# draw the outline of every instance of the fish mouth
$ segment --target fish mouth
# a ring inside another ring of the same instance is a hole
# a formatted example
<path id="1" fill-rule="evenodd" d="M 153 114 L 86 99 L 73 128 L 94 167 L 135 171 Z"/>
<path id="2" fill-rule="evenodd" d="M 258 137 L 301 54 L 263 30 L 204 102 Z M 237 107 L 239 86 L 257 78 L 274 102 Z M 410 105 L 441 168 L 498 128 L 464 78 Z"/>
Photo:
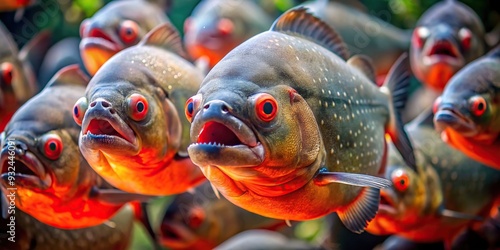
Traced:
<path id="1" fill-rule="evenodd" d="M 430 45 L 424 54 L 423 63 L 427 65 L 432 65 L 440 63 L 444 63 L 456 67 L 460 67 L 463 65 L 464 61 L 458 48 L 455 44 L 450 41 L 446 40 L 441 40 L 443 41 L 438 41 Z"/>
<path id="2" fill-rule="evenodd" d="M 454 108 L 450 106 L 446 106 L 438 109 L 434 117 L 434 123 L 437 131 L 440 132 L 444 131 L 446 128 L 450 128 L 458 132 L 467 137 L 475 136 L 478 132 L 474 124 L 475 123 L 459 112 Z"/>
<path id="3" fill-rule="evenodd" d="M 196 135 L 195 142 L 188 147 L 188 152 L 193 162 L 200 166 L 206 166 L 213 165 L 221 167 L 250 167 L 260 165 L 264 159 L 264 148 L 250 128 L 232 115 L 230 119 L 213 119 L 200 123 L 195 124 L 194 129 Z"/>
<path id="4" fill-rule="evenodd" d="M 125 122 L 115 115 L 109 114 L 98 110 L 89 114 L 89 117 L 85 117 L 82 126 L 80 141 L 83 146 L 95 150 L 100 150 L 106 152 L 126 152 L 136 154 L 139 150 L 138 140 L 135 133 Z"/>
<path id="5" fill-rule="evenodd" d="M 0 164 L 1 168 L 0 177 L 2 186 L 7 189 L 12 188 L 21 187 L 35 191 L 41 191 L 46 190 L 52 186 L 53 181 L 51 176 L 39 159 L 34 154 L 29 151 L 24 151 L 19 149 L 11 150 L 8 146 L 4 146 L 0 155 Z"/>
<path id="6" fill-rule="evenodd" d="M 395 204 L 395 200 L 389 191 L 382 189 L 380 192 L 379 212 L 381 214 L 387 214 L 393 216 L 397 215 L 397 210 Z"/>
<path id="7" fill-rule="evenodd" d="M 188 229 L 181 224 L 172 222 L 163 222 L 161 226 L 160 233 L 160 241 L 162 245 L 168 248 L 186 248 L 192 245 L 196 241 L 196 236 Z"/>
<path id="8" fill-rule="evenodd" d="M 120 51 L 123 50 L 123 46 L 112 40 L 108 35 L 101 31 L 97 31 L 92 33 L 93 36 L 85 37 L 81 40 L 80 45 L 80 50 L 82 59 L 88 72 L 92 75 L 94 75 L 102 65 L 114 55 Z"/>

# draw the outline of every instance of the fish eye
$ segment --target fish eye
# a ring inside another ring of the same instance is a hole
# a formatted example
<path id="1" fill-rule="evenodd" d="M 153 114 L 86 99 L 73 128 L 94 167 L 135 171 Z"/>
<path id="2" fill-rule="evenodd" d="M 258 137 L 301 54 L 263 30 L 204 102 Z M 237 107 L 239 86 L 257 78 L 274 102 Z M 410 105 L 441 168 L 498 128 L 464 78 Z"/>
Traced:
<path id="1" fill-rule="evenodd" d="M 471 44 L 472 33 L 471 32 L 469 29 L 464 27 L 460 29 L 458 34 L 463 48 L 464 50 L 468 50 L 470 48 Z"/>
<path id="2" fill-rule="evenodd" d="M 136 40 L 138 35 L 139 27 L 137 23 L 133 21 L 129 20 L 125 20 L 127 21 L 123 21 L 121 25 L 119 30 L 119 34 L 122 40 L 126 43 L 130 43 Z"/>
<path id="3" fill-rule="evenodd" d="M 442 97 L 440 96 L 434 101 L 433 105 L 432 110 L 434 114 L 437 112 L 442 100 Z"/>
<path id="4" fill-rule="evenodd" d="M 423 27 L 419 27 L 415 28 L 412 38 L 412 44 L 414 44 L 418 49 L 422 48 L 425 43 L 425 42 L 430 35 L 430 33 L 429 28 L 421 26 Z"/>
<path id="5" fill-rule="evenodd" d="M 409 182 L 409 178 L 407 173 L 401 169 L 397 169 L 399 170 L 395 170 L 391 175 L 391 179 L 396 190 L 400 192 L 403 192 L 407 190 L 410 184 Z"/>
<path id="6" fill-rule="evenodd" d="M 480 116 L 484 114 L 487 108 L 487 104 L 485 99 L 481 96 L 473 96 L 469 101 L 471 108 L 472 114 L 476 116 Z"/>
<path id="7" fill-rule="evenodd" d="M 202 208 L 196 208 L 191 211 L 190 211 L 188 219 L 188 224 L 190 227 L 195 229 L 200 227 L 203 222 L 205 217 L 205 213 Z"/>
<path id="8" fill-rule="evenodd" d="M 73 116 L 74 120 L 77 124 L 81 126 L 85 114 L 88 107 L 87 99 L 84 97 L 80 97 L 82 98 L 78 99 L 73 108 Z"/>
<path id="9" fill-rule="evenodd" d="M 41 139 L 42 144 L 43 142 L 43 147 L 42 151 L 43 153 L 48 159 L 53 160 L 57 160 L 60 156 L 63 150 L 63 144 L 61 138 L 56 134 L 46 134 L 48 135 L 44 135 Z"/>
<path id="10" fill-rule="evenodd" d="M 196 95 L 190 98 L 186 101 L 185 108 L 185 114 L 188 121 L 191 122 L 194 115 L 194 112 L 198 107 L 201 102 L 201 95 L 199 94 Z"/>
<path id="11" fill-rule="evenodd" d="M 140 94 L 131 94 L 127 99 L 127 101 L 129 113 L 130 118 L 131 118 L 136 121 L 140 121 L 144 119 L 146 117 L 148 110 L 148 102 L 144 96 Z"/>
<path id="12" fill-rule="evenodd" d="M 277 101 L 271 95 L 263 93 L 259 95 L 256 99 L 255 106 L 255 111 L 259 119 L 265 122 L 269 122 L 273 120 L 275 117 L 277 113 L 278 109 Z"/>
<path id="13" fill-rule="evenodd" d="M 6 62 L 2 64 L 1 63 L 0 68 L 2 80 L 6 85 L 10 85 L 12 83 L 13 77 L 13 72 L 14 68 L 12 64 L 7 62 Z"/>

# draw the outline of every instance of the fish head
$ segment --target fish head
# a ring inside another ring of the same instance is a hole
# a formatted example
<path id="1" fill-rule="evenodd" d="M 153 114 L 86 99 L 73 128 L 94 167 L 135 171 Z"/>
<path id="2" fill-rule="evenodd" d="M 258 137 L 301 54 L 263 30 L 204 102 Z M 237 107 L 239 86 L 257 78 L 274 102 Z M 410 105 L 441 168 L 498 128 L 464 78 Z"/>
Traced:
<path id="1" fill-rule="evenodd" d="M 78 135 L 79 127 L 72 121 L 71 108 L 62 108 L 75 101 L 84 91 L 84 86 L 79 87 L 80 93 L 68 92 L 68 86 L 62 87 L 49 87 L 23 105 L 14 115 L 3 133 L 1 141 L 2 148 L 0 156 L 1 178 L 2 189 L 17 188 L 17 198 L 21 201 L 16 205 L 23 209 L 32 209 L 43 204 L 48 205 L 71 199 L 75 196 L 90 189 L 97 177 L 94 172 L 92 172 L 78 149 Z M 70 89 L 76 86 L 69 86 Z"/>
<path id="2" fill-rule="evenodd" d="M 209 68 L 211 68 L 235 47 L 254 35 L 264 31 L 269 28 L 272 21 L 257 5 L 249 1 L 238 1 L 232 0 L 228 1 L 214 0 L 201 2 L 195 9 L 191 17 L 187 18 L 184 24 L 184 43 L 189 54 L 193 59 L 204 58 L 208 59 Z"/>
<path id="3" fill-rule="evenodd" d="M 116 173 L 133 169 L 138 166 L 155 166 L 160 162 L 172 159 L 178 150 L 182 131 L 181 122 L 176 109 L 170 98 L 174 98 L 177 93 L 173 91 L 168 93 L 157 85 L 162 76 L 161 71 L 151 69 L 157 63 L 151 55 L 157 51 L 141 47 L 134 47 L 123 51 L 115 56 L 92 78 L 86 91 L 86 95 L 75 103 L 73 113 L 75 121 L 82 126 L 79 141 L 80 148 L 91 166 L 97 166 L 104 165 L 113 167 L 113 163 L 128 167 L 112 169 Z"/>
<path id="4" fill-rule="evenodd" d="M 110 58 L 118 52 L 124 49 L 137 44 L 148 32 L 158 25 L 165 22 L 169 22 L 168 18 L 162 13 L 160 9 L 146 1 L 119 1 L 110 3 L 100 10 L 92 17 L 83 21 L 80 26 L 80 35 L 82 39 L 80 45 L 80 50 L 85 67 L 90 74 L 94 75 L 101 66 Z"/>
<path id="5" fill-rule="evenodd" d="M 468 63 L 482 55 L 485 49 L 484 40 L 484 28 L 481 23 L 479 17 L 468 7 L 460 3 L 453 1 L 445 1 L 437 4 L 427 11 L 419 20 L 413 32 L 410 49 L 410 57 L 412 70 L 417 78 L 426 85 L 437 91 L 442 92 L 449 79 L 459 70 Z"/>
<path id="6" fill-rule="evenodd" d="M 471 138 L 475 140 L 490 143 L 495 140 L 500 132 L 500 118 L 497 113 L 498 107 L 498 87 L 496 87 L 500 78 L 500 74 L 498 71 L 499 61 L 491 58 L 486 58 L 475 61 L 459 72 L 451 78 L 441 97 L 436 100 L 434 104 L 434 123 L 438 132 L 445 132 L 449 129 L 453 130 L 465 137 Z"/>
<path id="7" fill-rule="evenodd" d="M 436 215 L 436 211 L 443 201 L 439 176 L 435 170 L 431 166 L 436 159 L 431 159 L 423 153 L 422 148 L 434 147 L 435 140 L 428 140 L 422 144 L 414 145 L 414 151 L 417 162 L 417 171 L 413 170 L 403 161 L 401 156 L 395 148 L 393 144 L 389 144 L 387 166 L 384 177 L 392 182 L 392 187 L 381 189 L 381 195 L 378 213 L 369 225 L 367 230 L 371 233 L 379 235 L 394 234 L 400 232 L 409 232 L 422 225 L 426 219 L 432 219 Z M 421 133 L 417 136 L 423 136 Z"/>
<path id="8" fill-rule="evenodd" d="M 236 216 L 231 208 L 236 206 L 223 198 L 219 199 L 214 193 L 209 183 L 206 183 L 196 188 L 194 193 L 184 193 L 176 196 L 172 202 L 168 207 L 162 220 L 160 231 L 160 241 L 162 245 L 168 248 L 183 249 L 211 249 L 221 243 L 220 235 L 224 235 L 232 228 L 231 223 L 235 223 Z"/>
<path id="9" fill-rule="evenodd" d="M 251 189 L 253 193 L 263 195 L 281 195 L 299 189 L 313 177 L 307 175 L 319 169 L 317 161 L 321 161 L 321 150 L 322 142 L 319 130 L 313 112 L 305 100 L 296 90 L 280 81 L 292 81 L 293 68 L 280 66 L 274 59 L 260 54 L 248 54 L 243 64 L 234 51 L 218 63 L 205 79 L 198 93 L 186 102 L 186 116 L 191 122 L 191 144 L 188 149 L 191 160 L 200 167 L 207 178 L 225 195 L 238 196 Z"/>

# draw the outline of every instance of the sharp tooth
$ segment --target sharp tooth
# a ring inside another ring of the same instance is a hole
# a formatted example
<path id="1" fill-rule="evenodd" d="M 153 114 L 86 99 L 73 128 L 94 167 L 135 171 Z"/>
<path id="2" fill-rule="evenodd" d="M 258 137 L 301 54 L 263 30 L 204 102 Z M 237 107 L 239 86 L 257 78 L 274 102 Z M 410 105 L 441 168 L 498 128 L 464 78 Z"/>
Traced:
<path id="1" fill-rule="evenodd" d="M 285 220 L 286 224 L 288 227 L 292 227 L 290 220 L 286 219 L 288 220 Z"/>
<path id="2" fill-rule="evenodd" d="M 190 188 L 186 190 L 188 191 L 187 192 L 194 195 L 195 193 L 195 189 L 194 188 Z"/>
<path id="3" fill-rule="evenodd" d="M 211 186 L 217 198 L 220 199 L 220 195 L 219 192 L 216 187 L 212 184 L 211 185 Z"/>

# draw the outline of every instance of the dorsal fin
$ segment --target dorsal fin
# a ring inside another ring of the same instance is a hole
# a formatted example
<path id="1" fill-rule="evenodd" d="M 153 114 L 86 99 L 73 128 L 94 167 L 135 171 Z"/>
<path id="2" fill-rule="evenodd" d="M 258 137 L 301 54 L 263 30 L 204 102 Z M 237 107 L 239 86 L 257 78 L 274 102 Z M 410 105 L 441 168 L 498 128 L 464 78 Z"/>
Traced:
<path id="1" fill-rule="evenodd" d="M 54 86 L 69 85 L 81 86 L 86 87 L 90 80 L 88 76 L 81 70 L 77 64 L 73 64 L 65 67 L 61 69 L 51 78 L 46 87 L 47 88 Z"/>
<path id="2" fill-rule="evenodd" d="M 356 68 L 362 72 L 369 79 L 373 82 L 376 83 L 376 76 L 374 67 L 371 58 L 368 57 L 364 55 L 355 55 L 348 60 L 347 63 L 348 64 Z"/>
<path id="3" fill-rule="evenodd" d="M 301 37 L 308 39 L 328 49 L 345 60 L 349 59 L 349 52 L 347 47 L 338 33 L 334 29 L 312 14 L 307 12 L 307 8 L 301 6 L 292 9 L 286 12 L 277 19 L 273 24 L 270 30 Z"/>
<path id="4" fill-rule="evenodd" d="M 151 45 L 159 47 L 164 48 L 175 53 L 184 58 L 190 60 L 189 57 L 184 49 L 183 44 L 178 31 L 176 29 L 170 22 L 166 22 L 159 25 L 145 35 L 143 39 L 139 43 L 139 45 Z"/>

